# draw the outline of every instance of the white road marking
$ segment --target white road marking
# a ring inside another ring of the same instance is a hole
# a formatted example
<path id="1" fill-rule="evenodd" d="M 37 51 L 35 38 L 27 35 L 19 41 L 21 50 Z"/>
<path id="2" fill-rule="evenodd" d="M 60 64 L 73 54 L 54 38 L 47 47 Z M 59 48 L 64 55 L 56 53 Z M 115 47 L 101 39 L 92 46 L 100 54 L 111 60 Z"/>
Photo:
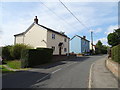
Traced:
<path id="1" fill-rule="evenodd" d="M 37 83 L 41 81 L 50 75 L 50 74 L 47 75 L 38 80 L 37 79 Z"/>
<path id="2" fill-rule="evenodd" d="M 50 75 L 55 73 L 61 70 L 63 68 L 60 68 L 56 70 L 52 72 L 52 73 L 45 76 L 38 80 L 37 79 L 37 83 L 41 81 Z M 69 66 L 73 64 L 78 63 L 76 62 L 73 63 L 69 65 L 66 66 Z"/>
<path id="3" fill-rule="evenodd" d="M 52 72 L 52 74 L 53 74 L 58 71 L 62 69 L 61 67 L 60 69 L 58 69 Z"/>
<path id="4" fill-rule="evenodd" d="M 93 65 L 96 63 L 93 63 L 90 68 L 90 69 L 89 77 L 88 88 L 92 88 L 92 79 L 91 81 L 92 77 L 92 71 Z"/>

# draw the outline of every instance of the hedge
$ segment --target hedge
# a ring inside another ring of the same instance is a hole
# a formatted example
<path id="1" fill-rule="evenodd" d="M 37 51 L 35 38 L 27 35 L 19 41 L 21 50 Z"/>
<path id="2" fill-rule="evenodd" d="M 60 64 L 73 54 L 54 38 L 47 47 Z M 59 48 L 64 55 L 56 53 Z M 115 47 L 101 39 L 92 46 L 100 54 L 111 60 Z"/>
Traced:
<path id="1" fill-rule="evenodd" d="M 21 57 L 22 50 L 27 49 L 31 49 L 32 47 L 28 45 L 24 44 L 17 44 L 13 45 L 13 46 L 11 50 L 11 56 L 15 58 L 13 59 L 18 59 L 18 61 Z"/>
<path id="2" fill-rule="evenodd" d="M 53 49 L 45 48 L 40 48 L 36 49 L 31 49 L 23 50 L 21 56 L 21 67 L 23 68 L 28 67 L 32 67 L 38 65 L 47 63 L 51 61 L 52 59 Z"/>
<path id="3" fill-rule="evenodd" d="M 112 56 L 112 60 L 117 62 L 120 63 L 120 44 L 118 45 L 113 47 L 111 51 Z"/>
<path id="4" fill-rule="evenodd" d="M 13 58 L 11 54 L 11 51 L 13 47 L 13 45 L 9 45 L 2 47 L 2 59 L 7 60 L 12 60 Z"/>

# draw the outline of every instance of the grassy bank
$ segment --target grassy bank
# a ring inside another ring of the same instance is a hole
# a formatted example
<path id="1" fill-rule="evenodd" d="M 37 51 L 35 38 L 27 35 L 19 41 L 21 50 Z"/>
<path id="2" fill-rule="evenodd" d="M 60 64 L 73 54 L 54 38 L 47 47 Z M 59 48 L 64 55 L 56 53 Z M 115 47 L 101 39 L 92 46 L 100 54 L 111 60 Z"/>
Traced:
<path id="1" fill-rule="evenodd" d="M 4 61 L 8 64 L 5 64 L 11 68 L 16 69 L 20 69 L 21 67 L 21 61 L 19 60 L 15 60 L 11 61 Z"/>

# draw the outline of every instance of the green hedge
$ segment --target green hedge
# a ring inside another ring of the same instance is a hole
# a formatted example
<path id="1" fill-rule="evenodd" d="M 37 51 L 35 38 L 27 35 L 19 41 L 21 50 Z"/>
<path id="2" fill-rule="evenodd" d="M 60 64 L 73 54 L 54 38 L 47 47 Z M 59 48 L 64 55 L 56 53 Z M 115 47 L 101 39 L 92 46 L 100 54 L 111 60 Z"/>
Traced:
<path id="1" fill-rule="evenodd" d="M 7 60 L 12 60 L 13 58 L 12 54 L 11 56 L 11 51 L 13 47 L 13 45 L 8 45 L 3 47 L 2 48 L 2 59 Z"/>
<path id="2" fill-rule="evenodd" d="M 31 49 L 23 50 L 21 56 L 21 64 L 22 68 L 28 67 L 32 67 L 38 65 L 50 62 L 52 59 L 53 49 L 45 48 L 39 48 L 37 49 Z"/>
<path id="3" fill-rule="evenodd" d="M 14 45 L 9 45 L 2 47 L 2 58 L 5 60 L 15 60 L 15 59 L 19 60 L 20 59 L 22 50 L 27 49 L 31 49 L 32 47 L 28 45 L 22 44 L 16 44 Z"/>
<path id="4" fill-rule="evenodd" d="M 118 45 L 113 47 L 112 50 L 111 55 L 112 53 L 112 60 L 116 61 L 116 62 L 120 63 L 120 44 Z"/>

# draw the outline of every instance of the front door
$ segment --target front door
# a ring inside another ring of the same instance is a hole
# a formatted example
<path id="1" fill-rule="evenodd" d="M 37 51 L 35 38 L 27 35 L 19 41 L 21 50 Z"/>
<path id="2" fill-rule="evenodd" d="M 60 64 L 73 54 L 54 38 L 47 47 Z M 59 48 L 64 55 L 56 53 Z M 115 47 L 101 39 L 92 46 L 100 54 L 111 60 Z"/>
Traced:
<path id="1" fill-rule="evenodd" d="M 62 49 L 60 45 L 59 50 L 59 55 L 61 55 L 61 49 Z"/>

